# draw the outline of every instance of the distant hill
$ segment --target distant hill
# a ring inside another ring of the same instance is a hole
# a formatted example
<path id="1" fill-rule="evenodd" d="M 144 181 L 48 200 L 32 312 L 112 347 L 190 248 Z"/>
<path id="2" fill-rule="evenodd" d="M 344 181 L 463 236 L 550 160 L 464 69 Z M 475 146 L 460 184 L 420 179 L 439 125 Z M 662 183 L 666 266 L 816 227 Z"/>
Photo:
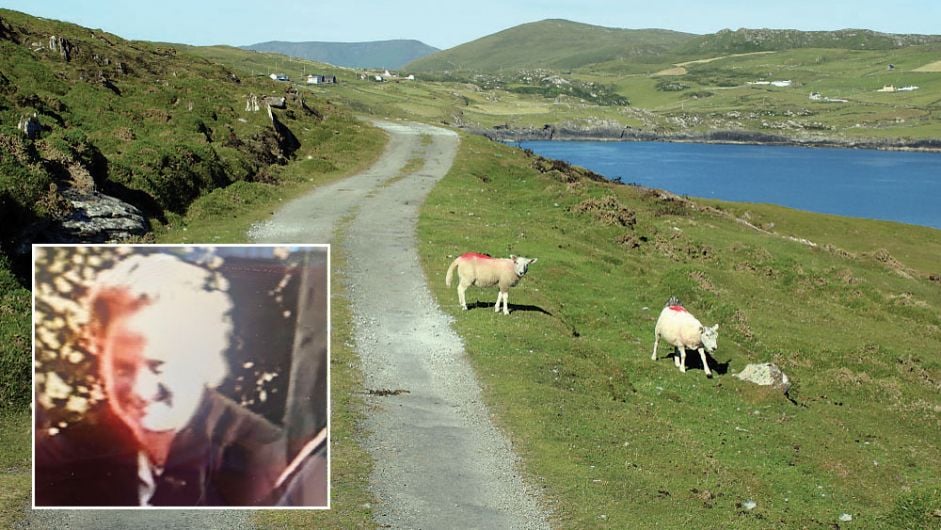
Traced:
<path id="1" fill-rule="evenodd" d="M 552 19 L 517 26 L 471 42 L 415 60 L 407 65 L 407 69 L 417 71 L 437 71 L 448 70 L 488 72 L 504 69 L 515 70 L 530 68 L 567 69 L 622 58 L 637 62 L 660 60 L 664 54 L 696 36 L 691 34 L 659 29 L 615 29 L 556 19 Z"/>
<path id="2" fill-rule="evenodd" d="M 407 63 L 436 52 L 440 50 L 416 40 L 388 40 L 384 41 L 346 43 L 326 42 L 295 42 L 273 41 L 260 43 L 240 47 L 244 49 L 279 53 L 289 56 L 353 68 L 379 68 L 400 69 Z"/>
<path id="3" fill-rule="evenodd" d="M 725 29 L 713 34 L 700 36 L 687 40 L 673 51 L 679 54 L 743 53 L 761 51 L 777 51 L 789 49 L 810 48 L 864 50 L 885 50 L 931 43 L 941 42 L 941 35 L 929 35 L 889 34 L 859 29 L 848 29 L 833 31 L 805 31 L 782 29 L 743 29 L 733 30 Z"/>
<path id="4" fill-rule="evenodd" d="M 583 68 L 590 65 L 599 65 L 672 63 L 687 60 L 728 54 L 810 48 L 862 50 L 886 50 L 941 42 L 941 35 L 887 34 L 869 30 L 849 29 L 834 31 L 804 31 L 784 29 L 725 29 L 713 34 L 697 35 L 661 29 L 620 29 L 597 26 L 563 20 L 552 19 L 516 26 L 471 42 L 415 60 L 407 65 L 408 70 L 431 72 L 497 72 L 503 70 L 516 71 L 535 68 L 561 70 Z"/>

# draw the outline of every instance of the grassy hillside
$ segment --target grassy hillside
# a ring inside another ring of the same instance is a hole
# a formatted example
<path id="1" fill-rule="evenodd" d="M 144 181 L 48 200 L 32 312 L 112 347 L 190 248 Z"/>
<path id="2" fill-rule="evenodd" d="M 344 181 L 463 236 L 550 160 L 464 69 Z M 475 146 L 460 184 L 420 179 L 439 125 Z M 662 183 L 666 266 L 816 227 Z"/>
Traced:
<path id="1" fill-rule="evenodd" d="M 489 72 L 539 68 L 570 69 L 602 61 L 617 59 L 639 62 L 662 62 L 662 54 L 693 35 L 673 31 L 654 29 L 635 30 L 606 28 L 562 20 L 545 20 L 514 27 L 409 63 L 405 69 L 422 72 L 447 70 L 470 72 Z"/>
<path id="2" fill-rule="evenodd" d="M 382 68 L 397 69 L 412 61 L 436 52 L 440 50 L 416 40 L 398 40 L 348 43 L 318 42 L 295 42 L 271 41 L 240 47 L 249 50 L 278 53 L 288 56 L 340 66 L 354 68 Z"/>
<path id="3" fill-rule="evenodd" d="M 762 51 L 776 51 L 801 48 L 829 48 L 853 50 L 891 50 L 916 45 L 941 42 L 941 35 L 904 35 L 888 34 L 862 29 L 849 29 L 834 31 L 806 31 L 775 29 L 752 29 L 742 28 L 734 31 L 726 29 L 713 34 L 698 36 L 683 43 L 674 50 L 678 54 L 699 55 L 703 53 L 721 55 Z"/>
<path id="4" fill-rule="evenodd" d="M 551 164 L 479 138 L 467 137 L 455 167 L 428 197 L 419 225 L 422 258 L 432 289 L 443 308 L 452 315 L 494 408 L 526 463 L 526 470 L 549 494 L 562 528 L 666 528 L 800 528 L 837 527 L 844 512 L 860 527 L 917 528 L 936 526 L 941 499 L 937 478 L 941 473 L 941 360 L 934 353 L 941 334 L 940 239 L 936 230 L 885 223 L 848 220 L 767 206 L 692 202 L 640 188 L 589 181 L 563 164 Z M 656 315 L 670 295 L 676 295 L 706 324 L 720 323 L 715 379 L 707 379 L 699 368 L 680 374 L 662 346 L 657 362 L 650 359 Z M 467 251 L 540 258 L 523 281 L 510 291 L 511 316 L 493 313 L 494 289 L 468 291 L 469 311 L 461 312 L 455 291 L 444 287 L 443 274 L 453 257 Z M 787 397 L 733 378 L 747 363 L 775 361 L 796 383 Z M 765 233 L 739 222 L 746 217 L 756 224 L 775 224 L 775 233 Z M 814 248 L 791 238 L 812 240 Z"/>
<path id="5" fill-rule="evenodd" d="M 187 223 L 236 214 L 273 197 L 278 186 L 288 183 L 312 184 L 341 175 L 373 158 L 382 147 L 382 135 L 356 121 L 349 112 L 264 77 L 241 77 L 228 68 L 164 45 L 128 41 L 104 32 L 0 9 L 0 270 L 4 275 L 10 266 L 20 277 L 2 283 L 28 286 L 29 244 L 55 237 L 55 226 L 73 210 L 62 194 L 65 189 L 94 190 L 118 197 L 142 209 L 156 231 L 184 231 Z M 28 318 L 23 322 L 5 318 L 1 331 L 5 338 L 0 356 L 4 369 L 0 395 L 0 403 L 22 406 L 29 402 Z M 3 307 L 17 316 L 28 296 L 25 290 L 5 290 Z M 274 109 L 275 126 L 265 109 L 265 96 L 285 97 L 285 109 Z M 32 115 L 37 125 L 32 139 L 16 129 L 18 122 Z M 262 99 L 259 112 L 245 109 L 251 94 Z"/>
<path id="6" fill-rule="evenodd" d="M 61 192 L 69 188 L 96 189 L 139 206 L 147 215 L 160 242 L 244 242 L 248 224 L 265 216 L 281 202 L 306 189 L 343 176 L 373 161 L 383 148 L 385 136 L 355 119 L 351 113 L 308 92 L 302 94 L 290 85 L 235 70 L 188 53 L 187 47 L 129 41 L 98 31 L 0 9 L 0 412 L 0 491 L 0 528 L 18 525 L 30 500 L 30 302 L 29 243 L 42 242 L 45 233 L 71 211 Z M 347 480 L 334 480 L 335 510 L 313 514 L 320 525 L 335 528 L 343 522 L 367 521 L 369 514 L 364 474 L 370 465 L 354 443 L 344 443 L 333 451 L 334 462 L 351 471 Z M 333 400 L 334 441 L 348 440 L 359 408 L 351 391 Z M 355 386 L 355 359 L 338 346 L 334 360 L 343 364 L 332 372 L 339 388 Z M 266 95 L 286 98 L 286 108 L 272 110 L 280 126 L 276 129 L 263 106 Z M 16 129 L 18 121 L 35 113 L 40 127 L 32 140 Z M 251 93 L 262 99 L 260 112 L 246 111 L 246 104 Z"/>

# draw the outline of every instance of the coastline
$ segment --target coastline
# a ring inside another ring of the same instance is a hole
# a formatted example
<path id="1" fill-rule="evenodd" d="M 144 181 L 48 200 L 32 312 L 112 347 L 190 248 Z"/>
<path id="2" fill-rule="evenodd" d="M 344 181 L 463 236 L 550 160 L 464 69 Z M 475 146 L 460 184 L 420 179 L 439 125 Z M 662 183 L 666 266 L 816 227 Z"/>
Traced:
<path id="1" fill-rule="evenodd" d="M 659 142 L 787 146 L 819 148 L 864 149 L 892 151 L 901 151 L 941 153 L 941 139 L 920 139 L 916 140 L 896 139 L 849 139 L 826 137 L 795 138 L 779 135 L 743 130 L 719 130 L 704 132 L 675 132 L 659 133 L 629 128 L 615 128 L 611 127 L 585 128 L 558 127 L 547 125 L 540 129 L 534 128 L 518 129 L 502 128 L 482 129 L 462 126 L 462 130 L 498 141 L 510 143 L 524 141 L 592 141 Z"/>

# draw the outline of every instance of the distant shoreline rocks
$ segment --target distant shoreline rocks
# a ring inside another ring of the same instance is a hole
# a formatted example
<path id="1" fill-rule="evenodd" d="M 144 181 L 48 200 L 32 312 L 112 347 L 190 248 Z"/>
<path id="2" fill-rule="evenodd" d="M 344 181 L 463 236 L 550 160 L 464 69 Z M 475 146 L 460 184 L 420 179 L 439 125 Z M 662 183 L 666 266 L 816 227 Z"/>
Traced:
<path id="1" fill-rule="evenodd" d="M 765 145 L 905 151 L 941 152 L 941 139 L 922 139 L 916 140 L 890 139 L 868 140 L 819 137 L 807 138 L 796 138 L 760 132 L 741 130 L 718 130 L 703 132 L 680 132 L 660 133 L 631 128 L 603 127 L 571 127 L 547 125 L 541 128 L 512 129 L 507 127 L 499 126 L 490 129 L 462 127 L 462 129 L 491 139 L 508 143 L 526 141 L 634 141 Z"/>

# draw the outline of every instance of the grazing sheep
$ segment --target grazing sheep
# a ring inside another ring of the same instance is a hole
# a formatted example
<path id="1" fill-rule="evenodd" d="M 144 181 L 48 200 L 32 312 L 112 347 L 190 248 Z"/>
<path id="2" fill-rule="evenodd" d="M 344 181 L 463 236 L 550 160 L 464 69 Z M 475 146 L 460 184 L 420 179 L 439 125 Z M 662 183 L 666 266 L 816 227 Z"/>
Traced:
<path id="1" fill-rule="evenodd" d="M 517 256 L 512 256 L 508 259 L 502 258 L 494 258 L 486 254 L 474 253 L 465 253 L 454 260 L 446 272 L 446 286 L 451 287 L 452 274 L 456 268 L 459 280 L 457 289 L 460 303 L 463 309 L 467 310 L 465 291 L 469 286 L 488 287 L 498 285 L 500 290 L 495 307 L 495 312 L 500 312 L 500 304 L 502 299 L 504 315 L 508 315 L 508 289 L 513 286 L 526 274 L 529 265 L 536 262 L 537 258 L 528 258 Z"/>
<path id="2" fill-rule="evenodd" d="M 705 351 L 711 353 L 717 348 L 717 338 L 718 324 L 711 327 L 705 327 L 681 305 L 675 297 L 671 297 L 667 304 L 661 312 L 655 327 L 655 339 L 652 360 L 656 360 L 658 343 L 661 337 L 676 348 L 677 353 L 674 359 L 676 365 L 682 372 L 686 372 L 686 349 L 697 349 L 701 357 L 706 377 L 713 377 L 706 359 Z"/>

